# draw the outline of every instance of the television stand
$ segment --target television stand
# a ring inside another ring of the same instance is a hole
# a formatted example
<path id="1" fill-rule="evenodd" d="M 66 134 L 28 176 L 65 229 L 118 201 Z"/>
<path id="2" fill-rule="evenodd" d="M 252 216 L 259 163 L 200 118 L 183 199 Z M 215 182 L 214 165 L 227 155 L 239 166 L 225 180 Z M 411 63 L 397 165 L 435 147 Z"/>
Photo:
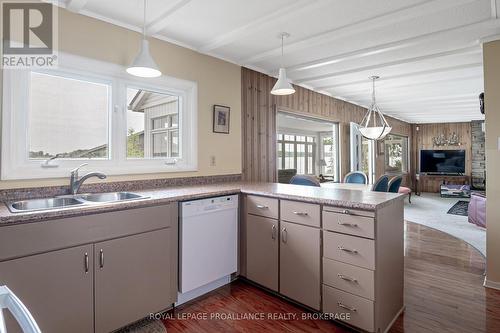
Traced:
<path id="1" fill-rule="evenodd" d="M 439 193 L 441 192 L 441 185 L 470 185 L 470 176 L 466 175 L 442 175 L 420 174 L 415 178 L 417 179 L 416 186 L 416 193 L 424 192 Z"/>

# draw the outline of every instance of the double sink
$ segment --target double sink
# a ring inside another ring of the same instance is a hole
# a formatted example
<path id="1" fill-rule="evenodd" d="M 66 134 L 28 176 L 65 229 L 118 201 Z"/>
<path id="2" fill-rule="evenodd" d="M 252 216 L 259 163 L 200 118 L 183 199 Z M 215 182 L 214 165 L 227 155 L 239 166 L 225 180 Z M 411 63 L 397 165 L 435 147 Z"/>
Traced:
<path id="1" fill-rule="evenodd" d="M 12 213 L 18 213 L 45 210 L 62 209 L 80 206 L 88 206 L 101 203 L 117 203 L 127 201 L 145 199 L 149 197 L 130 192 L 111 192 L 109 193 L 100 193 L 82 194 L 61 196 L 50 198 L 25 200 L 8 203 L 7 206 Z"/>

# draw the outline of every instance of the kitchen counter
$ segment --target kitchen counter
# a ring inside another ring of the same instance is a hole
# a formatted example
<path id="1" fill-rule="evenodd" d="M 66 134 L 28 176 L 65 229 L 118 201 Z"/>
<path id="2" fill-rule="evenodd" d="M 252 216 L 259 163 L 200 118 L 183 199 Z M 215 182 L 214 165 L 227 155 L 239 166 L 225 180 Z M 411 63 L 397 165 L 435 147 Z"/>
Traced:
<path id="1" fill-rule="evenodd" d="M 243 193 L 314 203 L 361 210 L 374 211 L 388 204 L 394 200 L 402 200 L 402 195 L 391 193 L 371 192 L 367 186 L 360 187 L 359 184 L 337 184 L 331 183 L 326 187 L 313 187 L 273 183 L 262 183 L 234 182 L 232 183 L 217 183 L 213 184 L 158 188 L 132 192 L 147 196 L 145 199 L 111 203 L 103 203 L 59 209 L 21 213 L 11 213 L 5 204 L 0 204 L 0 227 L 9 225 L 41 221 L 106 212 L 159 205 L 177 201 L 191 200 L 209 197 Z"/>

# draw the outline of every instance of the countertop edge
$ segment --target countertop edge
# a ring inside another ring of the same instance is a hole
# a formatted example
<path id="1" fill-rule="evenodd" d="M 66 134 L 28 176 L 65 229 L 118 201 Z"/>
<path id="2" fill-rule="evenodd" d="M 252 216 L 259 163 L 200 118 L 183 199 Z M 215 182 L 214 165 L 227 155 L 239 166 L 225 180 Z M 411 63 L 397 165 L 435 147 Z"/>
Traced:
<path id="1" fill-rule="evenodd" d="M 27 213 L 11 213 L 4 204 L 0 211 L 0 227 L 32 223 L 74 217 L 126 210 L 131 209 L 142 208 L 189 200 L 195 200 L 215 196 L 219 196 L 237 194 L 243 194 L 263 196 L 287 200 L 292 200 L 318 204 L 370 211 L 374 211 L 391 204 L 394 200 L 402 200 L 403 195 L 397 195 L 382 202 L 377 204 L 373 204 L 333 199 L 320 198 L 293 194 L 279 193 L 258 189 L 248 188 L 252 186 L 241 184 L 236 185 L 228 184 L 213 184 L 214 189 L 195 191 L 196 187 L 188 187 L 180 190 L 186 190 L 188 192 L 169 196 L 166 193 L 164 197 L 154 192 L 169 191 L 179 191 L 179 188 L 170 188 L 135 191 L 136 192 L 148 196 L 148 198 L 117 203 L 97 204 L 84 207 L 80 206 L 76 207 L 57 210 L 40 211 Z M 216 188 L 219 186 L 228 188 Z"/>

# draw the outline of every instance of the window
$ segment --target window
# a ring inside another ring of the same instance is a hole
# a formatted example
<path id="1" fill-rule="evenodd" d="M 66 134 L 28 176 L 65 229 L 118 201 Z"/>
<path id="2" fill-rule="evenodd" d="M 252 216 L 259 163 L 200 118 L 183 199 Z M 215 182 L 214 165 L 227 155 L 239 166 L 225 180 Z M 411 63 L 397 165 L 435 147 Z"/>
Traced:
<path id="1" fill-rule="evenodd" d="M 147 91 L 139 89 L 127 88 L 127 158 L 166 158 L 179 157 L 179 130 L 178 126 L 179 100 L 178 96 L 174 96 Z"/>
<path id="2" fill-rule="evenodd" d="M 311 136 L 299 135 L 278 134 L 278 169 L 296 169 L 298 174 L 315 174 L 315 170 L 316 158 L 315 154 L 316 144 L 316 138 Z"/>
<path id="3" fill-rule="evenodd" d="M 385 138 L 385 171 L 392 173 L 406 173 L 408 170 L 408 139 L 407 137 L 391 134 Z"/>
<path id="4" fill-rule="evenodd" d="M 42 70 L 4 70 L 4 79 L 2 160 L 1 171 L 2 179 L 16 179 L 62 177 L 69 176 L 70 170 L 83 163 L 88 163 L 90 168 L 110 174 L 126 174 L 156 172 L 194 171 L 197 167 L 196 107 L 197 95 L 196 83 L 164 76 L 152 79 L 135 78 L 127 74 L 121 66 L 60 53 L 60 65 L 58 69 Z"/>
<path id="5" fill-rule="evenodd" d="M 30 72 L 30 82 L 28 130 L 30 139 L 29 144 L 29 159 L 36 160 L 45 160 L 49 158 L 70 159 L 80 158 L 91 159 L 109 159 L 108 111 L 110 103 L 110 97 L 111 87 L 107 84 L 40 73 Z"/>

